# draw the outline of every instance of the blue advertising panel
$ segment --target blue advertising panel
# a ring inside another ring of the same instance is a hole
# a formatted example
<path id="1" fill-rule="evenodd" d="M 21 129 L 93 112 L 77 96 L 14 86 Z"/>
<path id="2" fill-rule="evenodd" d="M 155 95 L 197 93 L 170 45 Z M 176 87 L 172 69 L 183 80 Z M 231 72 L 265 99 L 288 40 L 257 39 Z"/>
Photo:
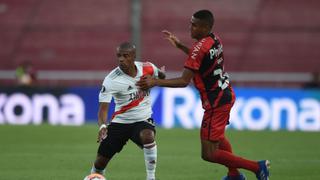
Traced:
<path id="1" fill-rule="evenodd" d="M 86 103 L 81 94 L 70 92 L 64 88 L 53 88 L 31 87 L 16 87 L 6 88 L 0 87 L 0 124 L 12 124 L 16 125 L 33 124 L 37 125 L 45 122 L 52 125 L 82 125 L 85 121 L 85 115 L 89 109 L 87 109 Z"/>
<path id="2" fill-rule="evenodd" d="M 320 92 L 315 90 L 289 89 L 259 89 L 237 88 L 235 91 L 238 96 L 231 115 L 231 127 L 238 129 L 261 130 L 265 129 L 276 130 L 284 129 L 292 131 L 296 130 L 309 131 L 320 131 Z"/>
<path id="3" fill-rule="evenodd" d="M 293 131 L 297 130 L 304 131 L 320 131 L 320 90 L 260 88 L 234 88 L 237 98 L 231 112 L 229 128 L 241 130 L 286 130 Z M 73 87 L 71 88 L 0 88 L 0 124 L 36 124 L 48 123 L 54 125 L 81 125 L 85 123 L 97 123 L 98 99 L 99 87 Z M 153 109 L 153 116 L 158 127 L 169 128 L 179 127 L 188 129 L 195 128 L 199 128 L 202 120 L 203 111 L 200 99 L 198 93 L 193 87 L 179 88 L 161 88 L 157 87 L 152 89 L 151 93 Z M 109 113 L 109 117 L 111 117 L 112 109 Z M 111 109 L 115 108 L 113 103 Z"/>
<path id="4" fill-rule="evenodd" d="M 307 131 L 320 131 L 320 90 L 314 90 L 290 89 L 248 88 L 235 88 L 237 99 L 232 109 L 230 119 L 231 125 L 227 128 L 232 128 L 240 130 L 288 130 L 292 131 L 296 130 Z M 194 88 L 189 87 L 173 89 L 164 88 L 155 94 L 157 94 L 154 107 L 156 114 L 160 112 L 160 115 L 156 116 L 158 124 L 165 128 L 179 127 L 188 128 L 200 128 L 203 112 L 200 99 Z"/>

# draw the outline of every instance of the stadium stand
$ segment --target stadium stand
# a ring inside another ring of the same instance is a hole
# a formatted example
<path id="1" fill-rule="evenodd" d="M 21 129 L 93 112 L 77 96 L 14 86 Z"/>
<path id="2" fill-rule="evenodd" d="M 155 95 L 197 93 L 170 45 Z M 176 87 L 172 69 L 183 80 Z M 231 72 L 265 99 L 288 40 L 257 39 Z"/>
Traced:
<path id="1" fill-rule="evenodd" d="M 142 59 L 151 60 L 160 66 L 165 65 L 169 71 L 179 71 L 183 68 L 182 62 L 185 56 L 173 48 L 163 38 L 160 30 L 167 29 L 173 32 L 185 42 L 191 44 L 188 31 L 190 15 L 195 11 L 199 9 L 207 8 L 213 11 L 216 17 L 215 31 L 222 37 L 225 49 L 226 67 L 227 71 L 238 73 L 244 72 L 281 73 L 309 73 L 319 71 L 320 52 L 316 49 L 320 46 L 320 13 L 318 9 L 320 2 L 313 0 L 302 1 L 298 0 L 251 0 L 247 1 L 227 0 L 222 1 L 214 0 L 201 0 L 196 2 L 192 0 L 178 1 L 164 0 L 160 1 L 150 0 L 141 0 L 142 6 L 142 25 L 141 42 Z M 0 82 L 8 82 L 4 73 L 12 71 L 21 61 L 30 60 L 38 70 L 44 72 L 75 71 L 102 72 L 110 70 L 117 64 L 114 58 L 114 51 L 119 42 L 131 39 L 130 12 L 130 0 L 114 0 L 103 1 L 99 0 L 72 0 L 60 1 L 48 0 L 44 1 L 34 0 L 1 0 L 0 5 L 0 72 Z M 90 82 L 95 84 L 99 78 Z M 171 63 L 178 60 L 180 63 Z M 81 82 L 80 78 L 75 82 Z M 84 77 L 85 81 L 89 80 Z"/>
<path id="2" fill-rule="evenodd" d="M 235 1 L 231 0 L 221 1 L 197 1 L 196 5 L 192 0 L 184 1 L 184 7 L 177 3 L 173 5 L 172 1 L 166 0 L 162 1 L 145 1 L 144 16 L 144 49 L 149 49 L 155 40 L 161 42 L 157 47 L 158 54 L 148 50 L 144 55 L 147 57 L 159 57 L 163 51 L 168 56 L 163 60 L 169 65 L 172 59 L 180 59 L 179 55 L 167 46 L 159 36 L 160 29 L 167 28 L 175 32 L 186 41 L 190 38 L 187 32 L 188 27 L 189 15 L 197 9 L 202 8 L 211 8 L 215 12 L 216 18 L 215 31 L 221 36 L 224 43 L 226 60 L 226 67 L 231 71 L 253 71 L 257 72 L 261 71 L 274 72 L 311 72 L 319 69 L 319 63 L 320 53 L 315 49 L 320 45 L 319 26 L 320 13 L 317 9 L 320 3 L 316 1 L 308 1 L 308 2 L 296 0 L 291 1 L 287 0 L 251 1 Z"/>

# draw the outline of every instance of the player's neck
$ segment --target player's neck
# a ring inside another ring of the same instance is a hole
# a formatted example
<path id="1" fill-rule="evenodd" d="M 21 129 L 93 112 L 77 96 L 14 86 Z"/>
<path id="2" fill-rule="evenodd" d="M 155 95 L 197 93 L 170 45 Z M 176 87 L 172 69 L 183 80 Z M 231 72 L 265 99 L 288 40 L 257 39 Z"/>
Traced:
<path id="1" fill-rule="evenodd" d="M 197 41 L 201 41 L 200 40 L 209 36 L 211 35 L 209 34 L 213 33 L 211 31 L 207 33 L 196 39 Z"/>
<path id="2" fill-rule="evenodd" d="M 124 72 L 129 76 L 134 77 L 137 75 L 137 69 L 134 63 L 130 68 L 129 67 L 127 71 Z"/>

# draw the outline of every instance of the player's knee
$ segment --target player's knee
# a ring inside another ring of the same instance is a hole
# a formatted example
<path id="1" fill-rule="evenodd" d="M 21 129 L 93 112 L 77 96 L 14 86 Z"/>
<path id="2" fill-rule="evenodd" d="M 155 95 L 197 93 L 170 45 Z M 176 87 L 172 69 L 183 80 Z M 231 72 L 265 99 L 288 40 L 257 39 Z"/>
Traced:
<path id="1" fill-rule="evenodd" d="M 211 159 L 211 155 L 208 153 L 204 153 L 204 152 L 201 154 L 201 158 L 205 161 L 213 161 Z"/>
<path id="2" fill-rule="evenodd" d="M 217 141 L 202 141 L 201 156 L 202 159 L 206 161 L 212 162 L 216 162 L 216 153 L 219 147 L 219 142 Z"/>
<path id="3" fill-rule="evenodd" d="M 217 162 L 217 157 L 218 157 L 216 153 L 217 152 L 216 149 L 212 149 L 208 150 L 203 150 L 201 154 L 201 158 L 206 161 L 213 162 Z"/>
<path id="4" fill-rule="evenodd" d="M 154 132 L 152 130 L 146 129 L 142 131 L 141 130 L 140 136 L 142 144 L 149 144 L 154 142 L 155 141 Z"/>

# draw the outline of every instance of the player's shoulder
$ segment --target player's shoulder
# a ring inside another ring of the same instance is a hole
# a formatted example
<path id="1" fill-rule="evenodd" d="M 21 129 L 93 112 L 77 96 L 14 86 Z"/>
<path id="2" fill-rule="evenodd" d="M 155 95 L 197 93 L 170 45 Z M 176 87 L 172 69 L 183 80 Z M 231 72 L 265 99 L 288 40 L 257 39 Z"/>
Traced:
<path id="1" fill-rule="evenodd" d="M 201 39 L 200 41 L 196 42 L 195 47 L 201 49 L 202 51 L 206 51 L 212 47 L 212 45 L 214 45 L 216 43 L 220 44 L 220 40 L 218 36 L 216 34 L 212 33 L 210 35 Z"/>
<path id="2" fill-rule="evenodd" d="M 135 61 L 136 66 L 139 67 L 144 67 L 149 66 L 156 67 L 152 62 L 148 61 Z"/>
<path id="3" fill-rule="evenodd" d="M 210 46 L 216 42 L 214 41 L 219 41 L 218 36 L 214 33 L 210 33 L 210 35 L 204 38 L 203 37 L 204 43 L 204 44 Z"/>
<path id="4" fill-rule="evenodd" d="M 135 60 L 137 61 L 134 62 L 137 67 L 142 67 L 144 63 L 145 62 L 139 61 Z"/>
<path id="5" fill-rule="evenodd" d="M 114 69 L 105 77 L 104 81 L 111 81 L 123 75 L 123 73 L 120 69 L 119 67 L 118 67 Z"/>
<path id="6" fill-rule="evenodd" d="M 104 79 L 102 83 L 103 87 L 107 88 L 108 89 L 112 88 L 116 83 L 113 82 L 116 82 L 118 77 L 120 77 L 122 72 L 121 72 L 120 68 L 119 70 L 116 68 L 112 70 Z"/>
<path id="7" fill-rule="evenodd" d="M 139 61 L 138 64 L 139 62 L 140 66 L 155 66 L 154 63 L 153 63 L 149 61 Z"/>

